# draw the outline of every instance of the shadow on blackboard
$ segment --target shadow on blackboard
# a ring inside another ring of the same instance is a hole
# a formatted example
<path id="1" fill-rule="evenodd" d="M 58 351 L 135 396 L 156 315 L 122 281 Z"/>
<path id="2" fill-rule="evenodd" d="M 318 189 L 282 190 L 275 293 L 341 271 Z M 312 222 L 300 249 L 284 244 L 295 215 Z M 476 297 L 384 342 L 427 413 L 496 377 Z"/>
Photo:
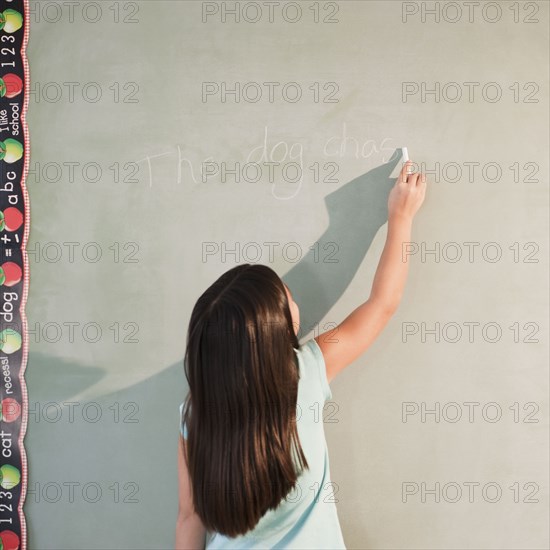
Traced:
<path id="1" fill-rule="evenodd" d="M 46 477 L 52 479 L 66 468 L 81 464 L 83 468 L 97 468 L 96 475 L 110 476 L 110 472 L 125 471 L 130 479 L 143 479 L 140 491 L 154 501 L 158 497 L 158 486 L 173 487 L 173 491 L 163 496 L 163 505 L 170 505 L 170 499 L 177 499 L 175 462 L 177 435 L 179 431 L 179 404 L 183 401 L 188 390 L 182 360 L 129 387 L 92 398 L 108 418 L 120 406 L 118 422 L 113 421 L 107 426 L 83 425 L 84 429 L 70 429 L 66 426 L 49 423 L 43 418 L 36 420 L 36 403 L 42 407 L 49 402 L 61 404 L 93 386 L 107 374 L 104 369 L 31 352 L 26 372 L 29 400 L 35 412 L 29 419 L 25 443 L 29 459 L 29 481 Z M 318 249 L 312 250 L 282 278 L 291 290 L 301 310 L 300 338 L 317 326 L 338 300 L 353 279 L 379 229 L 387 220 L 387 198 L 396 178 L 389 178 L 402 155 L 398 148 L 388 162 L 354 179 L 325 198 L 329 215 L 329 226 L 318 241 Z M 154 451 L 156 479 L 149 484 L 150 472 L 149 455 L 143 455 L 144 446 Z M 174 517 L 167 515 L 165 525 L 158 525 L 159 533 L 166 529 L 170 537 Z M 88 455 L 91 448 L 95 457 L 109 457 L 99 462 Z M 82 404 L 75 414 L 81 414 Z M 30 537 L 34 529 L 30 522 Z M 135 522 L 135 517 L 127 520 Z"/>
<path id="2" fill-rule="evenodd" d="M 325 200 L 329 216 L 329 226 L 317 242 L 315 249 L 311 248 L 301 261 L 281 277 L 291 290 L 295 300 L 300 307 L 300 338 L 316 327 L 336 303 L 353 279 L 379 229 L 387 220 L 387 198 L 396 178 L 389 178 L 401 157 L 401 149 L 396 149 L 389 161 L 352 180 L 327 196 Z M 30 352 L 26 377 L 29 394 L 33 401 L 43 402 L 54 401 L 60 402 L 91 387 L 105 376 L 105 371 L 99 367 L 65 364 L 58 358 Z M 183 362 L 178 362 L 150 378 L 120 391 L 105 395 L 110 398 L 116 395 L 123 400 L 143 402 L 160 395 L 159 402 L 172 402 L 167 397 L 172 391 L 180 402 L 187 389 L 181 383 L 186 381 L 183 372 Z"/>

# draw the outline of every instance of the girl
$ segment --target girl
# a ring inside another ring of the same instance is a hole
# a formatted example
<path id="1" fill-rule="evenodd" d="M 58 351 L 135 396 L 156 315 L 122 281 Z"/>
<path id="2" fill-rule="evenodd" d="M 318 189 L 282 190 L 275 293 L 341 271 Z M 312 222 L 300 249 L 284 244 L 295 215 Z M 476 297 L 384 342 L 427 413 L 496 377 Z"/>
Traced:
<path id="1" fill-rule="evenodd" d="M 426 185 L 425 174 L 409 173 L 410 161 L 405 163 L 388 197 L 388 223 L 387 236 L 368 300 L 357 308 L 337 327 L 299 345 L 297 337 L 300 319 L 299 310 L 290 290 L 271 268 L 260 264 L 241 264 L 226 272 L 203 293 L 194 307 L 189 324 L 184 362 L 190 392 L 180 408 L 180 432 L 178 450 L 179 506 L 176 530 L 176 548 L 331 548 L 345 548 L 333 495 L 336 491 L 330 479 L 329 459 L 320 411 L 332 396 L 329 383 L 371 345 L 396 311 L 404 289 L 408 266 L 402 259 L 402 244 L 410 241 L 413 218 L 424 200 Z"/>

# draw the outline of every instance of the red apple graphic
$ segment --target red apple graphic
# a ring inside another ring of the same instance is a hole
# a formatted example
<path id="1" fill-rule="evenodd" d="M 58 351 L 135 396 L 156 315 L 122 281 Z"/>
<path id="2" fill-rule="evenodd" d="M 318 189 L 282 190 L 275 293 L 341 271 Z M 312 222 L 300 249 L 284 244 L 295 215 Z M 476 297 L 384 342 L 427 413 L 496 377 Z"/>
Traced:
<path id="1" fill-rule="evenodd" d="M 23 215 L 17 208 L 13 207 L 9 207 L 4 210 L 3 215 L 0 212 L 0 230 L 6 229 L 8 231 L 16 231 L 23 223 Z"/>
<path id="2" fill-rule="evenodd" d="M 23 83 L 21 78 L 17 74 L 9 73 L 0 78 L 0 97 L 4 97 L 11 98 L 15 97 L 20 94 L 23 88 Z"/>
<path id="3" fill-rule="evenodd" d="M 5 530 L 0 533 L 0 543 L 2 550 L 18 550 L 20 547 L 20 543 L 19 538 L 17 534 L 10 530 Z"/>
<path id="4" fill-rule="evenodd" d="M 15 399 L 7 398 L 1 401 L 1 416 L 0 420 L 7 422 L 12 422 L 19 418 L 21 411 L 21 406 Z"/>
<path id="5" fill-rule="evenodd" d="M 15 285 L 21 280 L 22 276 L 22 271 L 19 265 L 13 262 L 6 262 L 0 266 L 0 284 L 10 287 Z"/>

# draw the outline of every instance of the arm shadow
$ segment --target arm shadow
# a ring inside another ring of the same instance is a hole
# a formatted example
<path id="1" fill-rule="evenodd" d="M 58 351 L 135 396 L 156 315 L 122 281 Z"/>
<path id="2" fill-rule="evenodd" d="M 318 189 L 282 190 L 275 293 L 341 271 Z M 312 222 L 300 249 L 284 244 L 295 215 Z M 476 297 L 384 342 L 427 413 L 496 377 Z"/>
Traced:
<path id="1" fill-rule="evenodd" d="M 300 305 L 300 330 L 298 336 L 303 336 L 316 327 L 339 299 L 353 279 L 367 252 L 378 230 L 387 220 L 387 203 L 388 195 L 396 179 L 390 177 L 401 156 L 401 149 L 396 149 L 388 162 L 375 168 L 352 180 L 328 195 L 325 199 L 329 216 L 329 225 L 319 240 L 317 250 L 309 250 L 305 257 L 281 278 L 291 290 L 295 301 Z"/>

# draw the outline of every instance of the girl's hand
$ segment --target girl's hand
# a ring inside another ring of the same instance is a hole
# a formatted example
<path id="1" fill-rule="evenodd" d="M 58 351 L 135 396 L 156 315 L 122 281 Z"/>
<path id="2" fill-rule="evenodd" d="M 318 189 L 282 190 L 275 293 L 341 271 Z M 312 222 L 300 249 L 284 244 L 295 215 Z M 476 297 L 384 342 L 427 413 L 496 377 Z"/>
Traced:
<path id="1" fill-rule="evenodd" d="M 410 167 L 412 161 L 407 161 L 403 166 L 394 186 L 391 190 L 388 199 L 388 219 L 404 218 L 412 221 L 414 217 L 424 200 L 426 188 L 426 178 L 425 174 L 419 173 L 412 173 L 408 174 L 407 171 Z"/>

